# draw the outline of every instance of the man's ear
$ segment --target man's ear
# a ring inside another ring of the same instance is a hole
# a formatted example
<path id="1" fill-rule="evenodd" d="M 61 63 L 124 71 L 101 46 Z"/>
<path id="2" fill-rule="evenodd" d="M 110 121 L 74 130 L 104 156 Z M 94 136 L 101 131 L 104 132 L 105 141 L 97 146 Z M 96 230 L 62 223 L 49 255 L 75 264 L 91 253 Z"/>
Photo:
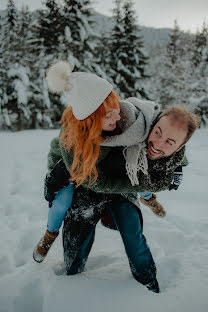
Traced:
<path id="1" fill-rule="evenodd" d="M 177 152 L 181 150 L 184 146 L 186 144 L 182 144 L 176 151 Z"/>

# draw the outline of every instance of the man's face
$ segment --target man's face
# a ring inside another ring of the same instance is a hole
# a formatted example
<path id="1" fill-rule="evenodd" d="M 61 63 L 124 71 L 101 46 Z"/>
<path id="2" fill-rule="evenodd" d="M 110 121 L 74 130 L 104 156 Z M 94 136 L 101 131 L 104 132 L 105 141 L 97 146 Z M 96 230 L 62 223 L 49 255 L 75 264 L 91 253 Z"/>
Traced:
<path id="1" fill-rule="evenodd" d="M 186 126 L 173 119 L 171 115 L 169 116 L 163 116 L 156 124 L 150 133 L 148 138 L 147 157 L 151 160 L 155 160 L 163 157 L 167 157 L 173 154 L 178 151 L 183 147 L 183 143 L 187 134 L 187 130 Z"/>

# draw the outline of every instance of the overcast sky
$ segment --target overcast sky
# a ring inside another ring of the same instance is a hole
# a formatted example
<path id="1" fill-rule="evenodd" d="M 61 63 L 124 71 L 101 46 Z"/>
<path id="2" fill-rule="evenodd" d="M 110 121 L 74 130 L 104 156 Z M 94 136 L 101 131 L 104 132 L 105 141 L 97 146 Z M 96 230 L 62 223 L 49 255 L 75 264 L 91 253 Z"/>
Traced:
<path id="1" fill-rule="evenodd" d="M 156 27 L 173 27 L 174 21 L 176 18 L 181 29 L 185 30 L 189 30 L 193 32 L 202 27 L 203 21 L 207 21 L 205 22 L 208 23 L 208 0 L 134 0 L 136 13 L 137 13 L 138 21 L 141 25 Z M 112 12 L 113 4 L 113 0 L 92 0 L 93 6 L 97 11 L 106 15 L 110 16 Z M 23 3 L 28 5 L 31 9 L 35 9 L 40 8 L 42 0 L 14 0 L 19 6 Z M 0 0 L 0 8 L 4 8 L 8 0 Z"/>

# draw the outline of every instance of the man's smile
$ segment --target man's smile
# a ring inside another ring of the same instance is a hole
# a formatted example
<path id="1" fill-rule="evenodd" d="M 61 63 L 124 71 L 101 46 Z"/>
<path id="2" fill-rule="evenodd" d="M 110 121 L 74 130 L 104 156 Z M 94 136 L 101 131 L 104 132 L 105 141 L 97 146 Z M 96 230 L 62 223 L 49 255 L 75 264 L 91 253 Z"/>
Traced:
<path id="1" fill-rule="evenodd" d="M 153 146 L 152 141 L 151 143 L 150 141 L 149 146 L 148 148 L 150 153 L 154 155 L 158 155 L 163 154 L 163 152 L 155 149 Z"/>

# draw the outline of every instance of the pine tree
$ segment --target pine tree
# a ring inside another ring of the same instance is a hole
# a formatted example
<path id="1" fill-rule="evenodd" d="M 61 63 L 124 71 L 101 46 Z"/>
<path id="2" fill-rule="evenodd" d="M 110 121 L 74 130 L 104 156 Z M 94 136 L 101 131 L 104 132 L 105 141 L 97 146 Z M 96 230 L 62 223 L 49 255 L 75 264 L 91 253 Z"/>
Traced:
<path id="1" fill-rule="evenodd" d="M 124 27 L 122 22 L 123 22 L 122 10 L 121 5 L 122 7 L 121 1 L 123 0 L 114 0 L 114 4 L 115 6 L 113 10 L 113 14 L 112 19 L 114 23 L 114 26 L 111 33 L 107 39 L 108 41 L 108 45 L 107 43 L 109 54 L 109 58 L 106 65 L 107 74 L 114 84 L 114 87 L 120 94 L 121 92 L 117 83 L 120 77 L 119 74 L 117 66 L 117 62 L 119 58 L 120 47 L 121 45 L 121 40 L 123 40 L 124 34 Z"/>
<path id="2" fill-rule="evenodd" d="M 4 59 L 4 61 L 7 65 L 13 61 L 14 56 L 12 52 L 15 50 L 15 45 L 17 41 L 17 23 L 18 13 L 15 5 L 14 0 L 8 0 L 8 2 L 6 10 L 6 15 L 3 20 L 2 23 L 2 48 Z"/>
<path id="3" fill-rule="evenodd" d="M 11 70 L 16 59 L 16 55 L 15 46 L 18 38 L 17 33 L 17 20 L 18 16 L 16 8 L 13 0 L 9 0 L 7 6 L 5 15 L 2 22 L 2 32 L 1 37 L 2 41 L 1 52 L 1 83 L 0 87 L 1 91 L 1 110 L 4 122 L 4 127 L 13 129 L 13 119 L 16 120 L 18 113 L 18 107 L 16 99 L 16 94 L 15 90 L 13 86 L 13 78 L 8 75 L 9 71 Z"/>
<path id="4" fill-rule="evenodd" d="M 157 78 L 157 99 L 163 108 L 174 105 L 182 105 L 189 106 L 190 86 L 191 81 L 190 58 L 190 48 L 192 44 L 192 41 L 190 36 L 181 32 L 178 25 L 175 20 L 174 28 L 171 32 L 169 42 L 167 46 L 165 55 L 162 59 Z"/>
<path id="5" fill-rule="evenodd" d="M 27 69 L 23 66 L 17 63 L 15 63 L 10 69 L 7 74 L 10 81 L 10 87 L 12 92 L 10 98 L 10 100 L 12 104 L 12 109 L 17 115 L 16 122 L 16 126 L 17 130 L 21 130 L 25 128 L 25 119 L 29 121 L 31 115 L 30 108 L 28 104 L 28 100 L 29 94 L 28 90 L 29 84 L 29 79 Z"/>
<path id="6" fill-rule="evenodd" d="M 23 7 L 18 13 L 18 14 L 13 2 L 10 0 L 8 6 L 7 13 L 4 19 L 4 24 L 2 36 L 4 42 L 1 62 L 3 66 L 1 68 L 2 75 L 1 84 L 5 85 L 0 89 L 3 90 L 1 104 L 2 115 L 4 116 L 4 124 L 8 127 L 14 130 L 19 130 L 31 127 L 43 126 L 44 119 L 47 120 L 47 126 L 52 124 L 50 118 L 47 113 L 51 114 L 50 107 L 50 102 L 48 98 L 47 87 L 45 81 L 45 76 L 42 72 L 44 61 L 43 45 L 38 37 L 37 30 L 37 26 L 31 18 L 31 15 L 27 7 Z"/>
<path id="7" fill-rule="evenodd" d="M 44 2 L 45 8 L 38 11 L 39 27 L 39 38 L 42 38 L 45 51 L 44 51 L 46 55 L 51 56 L 53 56 L 50 58 L 57 58 L 59 51 L 60 37 L 62 36 L 62 32 L 63 30 L 61 25 L 62 21 L 61 9 L 57 3 L 57 0 L 45 0 Z"/>
<path id="8" fill-rule="evenodd" d="M 181 39 L 180 41 L 181 36 L 181 32 L 179 26 L 177 22 L 177 20 L 175 20 L 174 23 L 174 27 L 172 31 L 169 36 L 169 42 L 167 46 L 167 54 L 170 60 L 171 65 L 172 64 L 175 64 L 178 59 L 179 58 L 181 53 L 180 47 Z"/>
<path id="9" fill-rule="evenodd" d="M 61 59 L 69 61 L 72 70 L 90 70 L 90 63 L 93 59 L 92 49 L 90 46 L 89 38 L 91 31 L 90 24 L 88 20 L 90 17 L 89 1 L 83 0 L 70 1 L 66 0 L 62 1 L 62 6 L 58 5 L 56 0 L 45 0 L 45 10 L 39 10 L 39 15 L 37 29 L 42 39 L 43 45 L 44 47 L 42 51 L 43 54 L 39 72 L 39 77 L 36 75 L 34 87 L 38 93 L 38 102 L 33 109 L 34 113 L 34 120 L 42 121 L 42 127 L 51 120 L 53 124 L 60 120 L 66 102 L 65 98 L 52 94 L 48 94 L 48 90 L 45 78 L 45 73 L 49 66 L 58 59 Z"/>
<path id="10" fill-rule="evenodd" d="M 195 78 L 191 86 L 192 88 L 192 92 L 190 100 L 195 108 L 195 112 L 196 112 L 200 115 L 202 123 L 205 125 L 208 123 L 208 78 L 207 80 L 208 74 L 208 29 L 207 25 L 203 22 L 202 30 L 197 32 L 195 38 L 194 43 L 194 47 L 192 61 L 192 76 Z"/>
<path id="11" fill-rule="evenodd" d="M 195 36 L 194 45 L 193 58 L 192 56 L 194 66 L 196 67 L 201 64 L 202 60 L 206 59 L 206 49 L 207 45 L 208 29 L 204 21 L 202 28 L 202 32 L 198 31 L 197 32 Z"/>
<path id="12" fill-rule="evenodd" d="M 4 97 L 7 101 L 6 107 L 9 108 L 9 112 L 7 116 L 12 116 L 12 124 L 9 126 L 14 129 L 21 130 L 30 127 L 32 114 L 32 110 L 34 103 L 30 101 L 33 95 L 31 85 L 34 83 L 31 76 L 32 71 L 29 65 L 38 63 L 37 59 L 33 58 L 32 52 L 34 49 L 34 45 L 35 41 L 32 36 L 31 29 L 31 15 L 27 7 L 23 7 L 19 12 L 15 14 L 15 22 L 12 31 L 12 38 L 7 38 L 7 46 L 5 43 L 4 49 L 8 52 L 4 54 L 4 63 L 7 67 L 6 75 L 7 79 L 7 85 L 4 92 Z M 11 12 L 15 11 L 11 4 L 7 11 L 7 16 L 11 16 Z M 6 29 L 11 28 L 8 17 L 5 20 Z M 12 43 L 10 46 L 10 40 Z M 14 119 L 14 113 L 16 117 Z M 6 32 L 4 34 L 5 37 Z"/>
<path id="13" fill-rule="evenodd" d="M 55 125 L 58 120 L 60 120 L 62 113 L 64 109 L 64 105 L 59 96 L 55 95 L 49 94 L 45 78 L 46 74 L 46 71 L 52 63 L 61 58 L 63 58 L 61 52 L 63 37 L 63 19 L 61 7 L 56 0 L 44 0 L 45 8 L 38 11 L 38 18 L 34 30 L 35 40 L 40 39 L 41 50 L 37 51 L 39 53 L 38 62 L 33 67 L 33 82 L 32 86 L 33 90 L 33 101 L 35 104 L 32 109 L 33 117 L 32 127 L 52 127 L 53 123 Z M 66 50 L 64 46 L 62 50 Z"/>
<path id="14" fill-rule="evenodd" d="M 133 8 L 133 2 L 130 0 L 126 1 L 123 6 L 123 15 L 121 12 L 121 1 L 117 0 L 115 2 L 116 6 L 115 11 L 115 20 L 116 24 L 113 30 L 112 40 L 110 44 L 111 49 L 111 64 L 112 72 L 111 77 L 119 90 L 120 94 L 124 97 L 134 96 L 143 98 L 147 97 L 144 88 L 144 81 L 147 77 L 145 74 L 145 67 L 147 63 L 148 58 L 144 55 L 143 46 L 143 39 L 140 34 L 140 30 L 136 23 L 136 19 L 135 12 Z"/>
<path id="15" fill-rule="evenodd" d="M 36 128 L 42 126 L 42 117 L 41 112 L 48 102 L 44 100 L 43 91 L 43 83 L 41 78 L 41 74 L 44 62 L 44 53 L 43 40 L 39 36 L 37 20 L 32 20 L 31 15 L 27 7 L 23 6 L 20 12 L 19 17 L 20 22 L 19 33 L 19 37 L 24 39 L 22 43 L 22 52 L 24 52 L 23 61 L 23 65 L 27 70 L 29 80 L 28 91 L 28 108 L 30 112 L 30 118 L 25 118 L 24 127 L 31 128 Z"/>
<path id="16" fill-rule="evenodd" d="M 30 123 L 28 123 L 28 127 L 33 128 L 40 128 L 52 127 L 52 123 L 51 119 L 53 115 L 53 111 L 45 79 L 45 71 L 49 64 L 48 57 L 45 53 L 44 42 L 43 38 L 39 38 L 39 34 L 40 26 L 38 23 L 39 19 L 31 20 L 26 17 L 29 13 L 27 9 L 23 7 L 21 14 L 23 27 L 22 28 L 26 30 L 25 38 L 25 42 L 27 49 L 27 57 L 25 57 L 25 64 L 29 69 L 29 77 L 30 81 L 29 88 L 30 92 L 29 103 L 28 103 L 31 112 Z"/>
<path id="17" fill-rule="evenodd" d="M 94 46 L 93 58 L 94 62 L 90 65 L 92 65 L 92 72 L 93 72 L 112 83 L 114 83 L 113 82 L 109 74 L 110 70 L 111 51 L 109 47 L 109 40 L 110 42 L 109 36 L 111 36 L 107 33 L 103 33 L 100 35 L 101 36 L 96 38 Z"/>
<path id="18" fill-rule="evenodd" d="M 64 29 L 64 35 L 62 45 L 63 49 L 62 50 L 66 60 L 68 60 L 71 66 L 72 70 L 79 71 L 87 71 L 91 70 L 93 59 L 93 47 L 89 44 L 92 41 L 91 16 L 90 0 L 64 0 L 64 5 L 62 13 L 62 29 Z"/>
<path id="19" fill-rule="evenodd" d="M 18 112 L 17 113 L 17 129 L 19 130 L 27 128 L 30 126 L 31 117 L 32 113 L 31 112 L 30 101 L 31 95 L 30 80 L 31 76 L 30 65 L 32 60 L 31 49 L 33 49 L 34 41 L 31 37 L 31 31 L 30 27 L 32 20 L 28 7 L 24 6 L 18 12 L 17 23 L 17 27 L 16 31 L 17 33 L 17 37 L 15 41 L 15 56 L 14 63 L 8 73 L 13 80 L 12 85 L 13 86 L 16 98 Z"/>
<path id="20" fill-rule="evenodd" d="M 144 51 L 143 39 L 140 33 L 140 30 L 136 23 L 136 19 L 135 12 L 133 9 L 133 1 L 127 1 L 124 5 L 124 33 L 126 41 L 124 48 L 124 55 L 121 55 L 121 60 L 127 70 L 125 70 L 123 75 L 125 80 L 124 87 L 127 82 L 126 96 L 134 96 L 144 98 L 148 96 L 145 94 L 144 83 L 147 76 L 145 73 L 145 68 L 147 64 L 148 58 L 145 54 Z"/>
<path id="21" fill-rule="evenodd" d="M 0 16 L 0 129 L 4 127 L 3 111 L 3 99 L 4 89 L 3 78 L 5 75 L 6 74 L 3 69 L 3 51 L 2 47 L 3 35 L 3 25 L 2 16 Z"/>

